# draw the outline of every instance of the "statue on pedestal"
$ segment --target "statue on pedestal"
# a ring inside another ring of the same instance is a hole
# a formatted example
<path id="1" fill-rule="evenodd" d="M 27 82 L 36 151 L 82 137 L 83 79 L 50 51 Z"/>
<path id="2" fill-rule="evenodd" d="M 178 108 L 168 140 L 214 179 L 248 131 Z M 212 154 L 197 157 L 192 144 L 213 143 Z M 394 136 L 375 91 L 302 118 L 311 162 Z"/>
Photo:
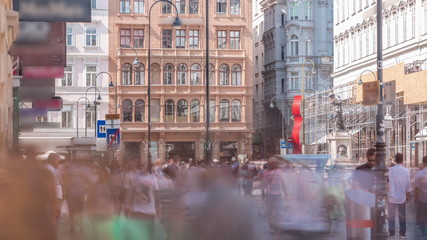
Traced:
<path id="1" fill-rule="evenodd" d="M 344 131 L 345 129 L 343 118 L 342 107 L 342 101 L 339 96 L 336 95 L 332 93 L 330 94 L 329 95 L 329 100 L 332 105 L 335 106 L 335 113 L 334 117 L 335 125 L 334 131 Z"/>

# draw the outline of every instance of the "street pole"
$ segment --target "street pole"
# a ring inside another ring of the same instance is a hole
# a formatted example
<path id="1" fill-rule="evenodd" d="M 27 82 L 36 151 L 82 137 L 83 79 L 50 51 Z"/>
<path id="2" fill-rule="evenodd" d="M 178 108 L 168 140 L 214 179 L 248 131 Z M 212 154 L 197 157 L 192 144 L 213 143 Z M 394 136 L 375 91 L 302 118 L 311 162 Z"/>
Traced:
<path id="1" fill-rule="evenodd" d="M 209 84 L 210 86 L 209 79 L 209 72 L 210 68 L 209 61 L 209 0 L 206 0 L 206 24 L 205 28 L 206 32 L 206 63 L 205 65 L 206 77 L 206 128 L 205 144 L 204 148 L 205 152 L 205 160 L 208 165 L 211 163 L 212 150 L 212 146 L 210 142 L 210 93 Z"/>
<path id="2" fill-rule="evenodd" d="M 305 71 L 305 64 L 306 62 L 310 62 L 312 65 L 312 71 L 310 72 L 314 72 L 315 67 L 315 63 L 311 59 L 307 59 L 303 62 L 303 66 L 302 69 L 304 77 L 302 79 L 302 112 L 302 120 L 303 118 L 302 127 L 302 153 L 305 154 L 305 115 L 304 110 L 305 112 L 305 98 L 304 100 L 305 92 L 305 82 L 307 77 Z"/>
<path id="3" fill-rule="evenodd" d="M 149 16 L 148 29 L 148 83 L 147 87 L 148 107 L 148 143 L 147 164 L 147 168 L 148 172 L 151 172 L 152 167 L 151 154 L 151 11 L 154 6 L 158 3 L 162 2 L 171 4 L 174 8 L 176 12 L 176 17 L 174 23 L 173 21 L 173 26 L 180 26 L 182 25 L 178 17 L 178 10 L 175 4 L 170 1 L 166 0 L 157 0 L 150 6 L 148 16 Z"/>
<path id="4" fill-rule="evenodd" d="M 101 100 L 100 93 L 99 89 L 95 87 L 90 87 L 86 90 L 85 97 L 86 98 L 88 102 L 89 101 L 87 97 L 88 91 L 92 89 L 96 90 L 95 91 L 95 97 L 94 101 L 95 109 L 95 116 L 96 114 L 96 108 L 97 100 Z M 85 108 L 85 122 L 86 120 L 85 129 L 85 137 L 87 137 L 87 108 Z M 98 94 L 98 98 L 96 98 L 96 91 L 97 91 L 99 95 Z M 96 136 L 96 130 L 95 132 L 95 138 Z M 96 121 L 96 118 L 95 119 Z"/>
<path id="5" fill-rule="evenodd" d="M 79 135 L 79 118 L 78 120 L 79 113 L 78 115 L 79 111 L 79 103 L 81 99 L 86 99 L 86 102 L 90 102 L 89 101 L 87 97 L 81 97 L 77 100 L 76 107 L 76 135 L 78 139 Z M 86 108 L 88 107 L 86 104 Z M 86 123 L 85 124 L 86 126 Z"/>
<path id="6" fill-rule="evenodd" d="M 382 47 L 382 0 L 377 2 L 377 53 L 377 74 L 380 87 L 380 100 L 377 107 L 376 126 L 376 141 L 375 145 L 376 151 L 376 166 L 373 170 L 374 174 L 375 206 L 374 214 L 375 218 L 374 239 L 388 239 L 388 228 L 386 207 L 388 203 L 386 181 L 386 177 L 388 170 L 385 163 L 386 153 L 385 151 L 386 145 L 384 141 L 384 127 L 383 98 L 383 85 Z"/>

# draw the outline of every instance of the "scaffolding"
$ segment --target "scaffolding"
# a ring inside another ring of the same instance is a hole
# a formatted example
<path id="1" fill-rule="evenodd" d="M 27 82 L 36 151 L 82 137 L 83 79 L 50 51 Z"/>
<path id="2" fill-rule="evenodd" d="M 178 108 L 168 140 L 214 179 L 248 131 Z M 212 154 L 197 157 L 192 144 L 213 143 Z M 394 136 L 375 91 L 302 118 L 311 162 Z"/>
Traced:
<path id="1" fill-rule="evenodd" d="M 333 93 L 342 100 L 342 107 L 345 129 L 352 136 L 352 162 L 361 162 L 365 155 L 367 149 L 374 147 L 376 132 L 376 112 L 377 106 L 364 106 L 356 102 L 356 81 L 354 81 L 326 91 L 312 93 L 305 96 L 303 107 L 304 117 L 304 143 L 306 147 L 306 153 L 316 154 L 329 153 L 329 147 L 327 138 L 334 128 L 334 121 L 335 109 L 333 105 L 329 103 L 329 94 Z M 415 167 L 422 162 L 422 157 L 427 150 L 426 139 L 427 141 L 427 128 L 425 128 L 427 120 L 427 108 L 423 104 L 413 105 L 404 105 L 404 98 L 403 94 L 397 94 L 395 104 L 384 107 L 384 111 L 392 116 L 392 128 L 386 131 L 386 142 L 388 143 L 387 162 L 390 163 L 393 156 L 398 152 L 403 153 L 406 160 L 405 162 L 408 167 Z"/>

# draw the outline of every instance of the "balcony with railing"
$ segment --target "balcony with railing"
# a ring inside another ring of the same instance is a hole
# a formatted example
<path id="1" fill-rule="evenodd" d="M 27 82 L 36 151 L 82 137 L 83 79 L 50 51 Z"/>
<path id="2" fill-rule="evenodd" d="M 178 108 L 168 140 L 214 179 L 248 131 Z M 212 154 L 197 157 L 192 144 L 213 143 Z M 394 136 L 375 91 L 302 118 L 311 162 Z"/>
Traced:
<path id="1" fill-rule="evenodd" d="M 151 122 L 151 131 L 156 132 L 201 132 L 206 131 L 206 122 Z M 227 132 L 248 130 L 246 122 L 210 122 L 210 130 L 213 131 L 227 131 Z M 148 122 L 121 122 L 121 128 L 122 132 L 143 132 L 148 131 Z"/>
<path id="2" fill-rule="evenodd" d="M 151 93 L 157 95 L 164 95 L 168 94 L 181 95 L 191 94 L 192 95 L 205 94 L 206 86 L 204 85 L 151 85 Z M 236 95 L 242 95 L 247 94 L 247 87 L 243 86 L 226 86 L 210 85 L 210 94 L 219 95 L 217 94 Z M 118 95 L 130 95 L 147 94 L 148 85 L 137 85 L 139 86 L 131 85 L 119 85 L 118 90 Z"/>
<path id="3" fill-rule="evenodd" d="M 202 49 L 181 49 L 165 48 L 157 49 L 151 48 L 151 57 L 155 58 L 158 57 L 201 57 L 205 56 L 206 51 Z M 210 57 L 216 57 L 245 58 L 245 50 L 239 49 L 214 49 L 209 51 Z M 117 55 L 120 57 L 134 57 L 135 53 L 132 49 L 128 48 L 122 48 Z M 148 49 L 143 49 L 135 49 L 137 53 L 138 57 L 148 57 Z"/>
<path id="4" fill-rule="evenodd" d="M 316 65 L 321 64 L 333 64 L 333 57 L 331 56 L 287 56 L 286 59 L 286 64 L 302 64 L 307 60 L 309 59 L 313 61 Z"/>

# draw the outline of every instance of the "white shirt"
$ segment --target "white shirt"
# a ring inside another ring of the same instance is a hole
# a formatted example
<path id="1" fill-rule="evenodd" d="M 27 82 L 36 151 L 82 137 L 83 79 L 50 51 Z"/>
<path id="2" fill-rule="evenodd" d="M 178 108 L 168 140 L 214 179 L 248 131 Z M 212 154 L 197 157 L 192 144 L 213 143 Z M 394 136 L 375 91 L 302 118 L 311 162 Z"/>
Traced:
<path id="1" fill-rule="evenodd" d="M 129 205 L 127 206 L 130 211 L 135 212 L 143 213 L 147 215 L 156 215 L 154 192 L 159 190 L 157 179 L 153 174 L 147 174 L 137 173 L 132 180 L 131 185 L 131 193 Z"/>
<path id="2" fill-rule="evenodd" d="M 56 194 L 58 199 L 63 199 L 63 193 L 61 183 L 61 179 L 59 171 L 51 165 L 50 164 L 46 164 L 46 168 L 52 173 L 54 178 L 56 190 Z"/>
<path id="3" fill-rule="evenodd" d="M 423 203 L 427 203 L 427 168 L 424 168 L 424 169 L 420 171 L 416 174 L 414 186 L 419 188 L 419 201 Z"/>
<path id="4" fill-rule="evenodd" d="M 409 170 L 404 167 L 400 164 L 396 164 L 396 165 L 390 168 L 389 171 L 389 202 L 392 203 L 397 204 L 401 204 L 405 203 L 406 199 L 406 195 L 410 190 L 410 175 Z"/>

